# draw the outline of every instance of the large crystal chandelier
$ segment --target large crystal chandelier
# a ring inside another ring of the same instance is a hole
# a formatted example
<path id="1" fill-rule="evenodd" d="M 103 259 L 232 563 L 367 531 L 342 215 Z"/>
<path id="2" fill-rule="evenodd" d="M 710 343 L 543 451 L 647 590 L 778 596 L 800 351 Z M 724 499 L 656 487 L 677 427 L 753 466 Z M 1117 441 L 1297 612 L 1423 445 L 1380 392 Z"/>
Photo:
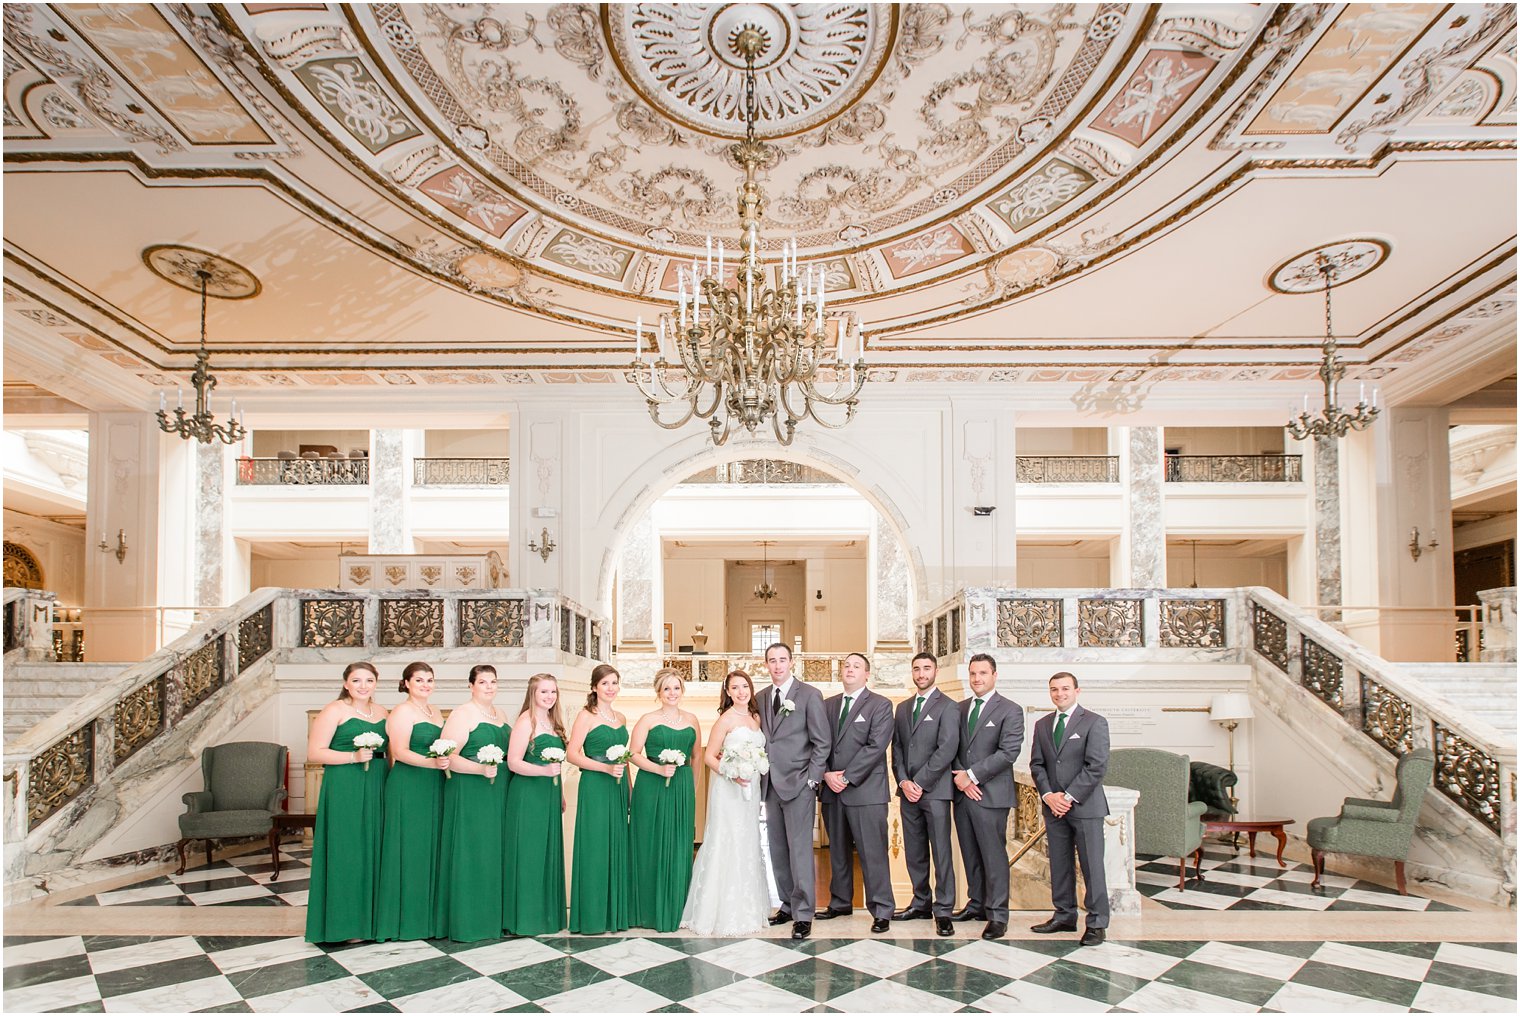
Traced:
<path id="1" fill-rule="evenodd" d="M 1365 385 L 1352 412 L 1341 409 L 1338 399 L 1338 386 L 1345 373 L 1345 366 L 1337 355 L 1337 345 L 1332 326 L 1332 287 L 1340 281 L 1341 267 L 1322 252 L 1315 257 L 1315 269 L 1322 277 L 1325 308 L 1325 337 L 1322 349 L 1323 358 L 1318 371 L 1324 390 L 1324 406 L 1316 416 L 1310 416 L 1309 397 L 1305 394 L 1302 412 L 1286 424 L 1287 431 L 1297 440 L 1319 436 L 1343 438 L 1350 429 L 1361 430 L 1369 426 L 1379 414 L 1376 388 L 1373 389 L 1371 403 L 1366 402 Z"/>
<path id="2" fill-rule="evenodd" d="M 756 138 L 755 60 L 771 45 L 767 31 L 747 22 L 732 32 L 726 42 L 745 62 L 744 140 L 731 147 L 732 156 L 745 168 L 738 203 L 742 232 L 731 286 L 721 239 L 715 253 L 709 236 L 706 255 L 678 268 L 678 310 L 660 316 L 654 353 L 645 353 L 642 317 L 636 323 L 634 378 L 655 422 L 665 429 L 677 429 L 694 418 L 709 421 L 713 443 L 724 445 L 736 422 L 752 434 L 769 419 L 778 443 L 791 445 L 797 424 L 807 417 L 826 427 L 838 429 L 852 420 L 865 379 L 864 342 L 858 317 L 825 317 L 826 289 L 822 265 L 799 265 L 795 238 L 782 243 L 776 267 L 776 286 L 769 285 L 759 255 L 764 196 L 757 179 L 758 169 L 772 160 L 772 148 Z M 822 406 L 844 406 L 842 419 L 832 420 L 818 412 Z M 679 415 L 668 421 L 660 417 L 663 406 L 677 405 Z"/>
<path id="3" fill-rule="evenodd" d="M 755 587 L 754 596 L 758 599 L 767 603 L 772 599 L 779 595 L 779 591 L 769 582 L 768 555 L 768 547 L 771 541 L 761 541 L 763 557 L 762 574 L 762 582 Z"/>
<path id="4" fill-rule="evenodd" d="M 183 404 L 183 389 L 178 392 L 178 404 L 171 419 L 168 412 L 164 394 L 160 392 L 160 406 L 157 416 L 162 431 L 208 444 L 218 440 L 226 444 L 235 444 L 247 434 L 237 407 L 236 399 L 232 401 L 229 417 L 225 424 L 216 424 L 211 408 L 211 393 L 217 385 L 217 379 L 210 369 L 206 340 L 207 286 L 213 276 L 205 267 L 194 270 L 199 281 L 200 303 L 200 341 L 194 369 L 191 378 L 195 394 L 195 411 L 187 416 Z"/>

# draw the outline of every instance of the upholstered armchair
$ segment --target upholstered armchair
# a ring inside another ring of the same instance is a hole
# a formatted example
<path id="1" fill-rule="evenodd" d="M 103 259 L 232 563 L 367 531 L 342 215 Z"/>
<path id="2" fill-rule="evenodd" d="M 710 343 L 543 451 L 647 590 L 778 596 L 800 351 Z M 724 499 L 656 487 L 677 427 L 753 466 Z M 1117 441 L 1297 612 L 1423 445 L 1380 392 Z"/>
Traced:
<path id="1" fill-rule="evenodd" d="M 1407 896 L 1404 867 L 1422 800 L 1432 781 L 1435 759 L 1432 749 L 1420 747 L 1403 756 L 1396 765 L 1394 794 L 1391 801 L 1346 798 L 1339 816 L 1312 818 L 1307 825 L 1307 840 L 1311 848 L 1314 871 L 1313 886 L 1319 886 L 1323 872 L 1326 854 L 1337 853 L 1393 859 L 1398 893 Z"/>
<path id="2" fill-rule="evenodd" d="M 1231 789 L 1238 784 L 1238 775 L 1228 768 L 1201 761 L 1191 761 L 1190 766 L 1190 799 L 1204 802 L 1207 814 L 1235 815 L 1238 810 L 1231 800 Z"/>
<path id="3" fill-rule="evenodd" d="M 206 840 L 207 865 L 211 864 L 213 841 L 229 838 L 268 835 L 274 813 L 280 812 L 287 793 L 284 784 L 287 749 L 285 745 L 260 742 L 234 742 L 205 748 L 201 757 L 205 790 L 184 794 L 182 799 L 188 810 L 178 818 L 182 837 L 176 845 L 179 861 L 178 875 L 185 871 L 187 845 L 194 840 Z"/>
<path id="4" fill-rule="evenodd" d="M 1187 856 L 1192 855 L 1195 865 L 1195 877 L 1201 880 L 1201 846 L 1203 831 L 1201 817 L 1207 808 L 1203 801 L 1190 801 L 1190 760 L 1188 756 L 1147 748 L 1128 748 L 1111 750 L 1104 785 L 1135 789 L 1141 794 L 1135 812 L 1135 852 L 1179 858 L 1179 890 L 1185 890 Z"/>

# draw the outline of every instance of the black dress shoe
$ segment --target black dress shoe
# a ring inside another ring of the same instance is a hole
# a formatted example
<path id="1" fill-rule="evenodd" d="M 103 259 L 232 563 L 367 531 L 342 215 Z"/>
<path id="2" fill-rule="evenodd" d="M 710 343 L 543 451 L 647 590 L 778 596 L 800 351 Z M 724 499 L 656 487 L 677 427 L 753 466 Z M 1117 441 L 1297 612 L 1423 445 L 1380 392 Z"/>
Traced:
<path id="1" fill-rule="evenodd" d="M 1089 927 L 1084 933 L 1079 941 L 1079 945 L 1084 946 L 1095 946 L 1103 943 L 1106 937 L 1104 929 Z"/>
<path id="2" fill-rule="evenodd" d="M 793 924 L 792 936 L 792 940 L 801 940 L 806 939 L 810 936 L 812 924 L 806 921 L 798 921 Z"/>
<path id="3" fill-rule="evenodd" d="M 928 910 L 913 908 L 912 907 L 895 911 L 892 916 L 892 920 L 902 920 L 931 919 L 932 913 Z"/>
<path id="4" fill-rule="evenodd" d="M 1073 932 L 1077 930 L 1076 923 L 1066 923 L 1051 919 L 1030 927 L 1030 931 L 1040 934 L 1049 934 L 1063 932 Z"/>
<path id="5" fill-rule="evenodd" d="M 885 918 L 877 918 L 873 920 L 870 931 L 874 934 L 881 934 L 887 932 L 890 927 L 890 921 Z"/>
<path id="6" fill-rule="evenodd" d="M 982 910 L 974 909 L 968 904 L 960 910 L 955 912 L 951 915 L 951 919 L 958 922 L 965 921 L 978 921 L 985 920 L 985 914 Z"/>
<path id="7" fill-rule="evenodd" d="M 787 910 L 777 910 L 769 919 L 770 926 L 776 926 L 787 923 L 792 921 L 792 916 Z"/>
<path id="8" fill-rule="evenodd" d="M 941 937 L 951 937 L 954 933 L 954 925 L 950 918 L 946 917 L 935 917 L 935 922 L 936 934 Z"/>
<path id="9" fill-rule="evenodd" d="M 1003 938 L 1006 933 L 1007 927 L 1005 922 L 989 921 L 983 931 L 981 937 L 988 940 L 994 940 Z"/>
<path id="10" fill-rule="evenodd" d="M 815 911 L 814 918 L 817 920 L 829 920 L 838 917 L 845 917 L 849 916 L 853 913 L 852 909 L 838 909 L 831 907 L 826 909 L 822 909 Z"/>

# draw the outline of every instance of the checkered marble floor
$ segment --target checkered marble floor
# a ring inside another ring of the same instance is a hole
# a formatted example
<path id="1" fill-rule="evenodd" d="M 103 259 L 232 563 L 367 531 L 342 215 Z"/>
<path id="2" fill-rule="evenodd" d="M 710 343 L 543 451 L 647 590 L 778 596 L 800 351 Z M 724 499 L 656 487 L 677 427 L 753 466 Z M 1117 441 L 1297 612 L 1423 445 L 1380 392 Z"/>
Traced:
<path id="1" fill-rule="evenodd" d="M 1400 896 L 1394 888 L 1363 880 L 1325 873 L 1318 888 L 1311 887 L 1312 865 L 1290 862 L 1283 868 L 1276 863 L 1275 855 L 1262 852 L 1252 859 L 1247 849 L 1235 854 L 1226 846 L 1206 843 L 1203 858 L 1203 881 L 1192 879 L 1192 862 L 1184 891 L 1177 888 L 1178 860 L 1137 856 L 1136 883 L 1141 894 L 1169 909 L 1222 911 L 1394 911 L 1421 912 L 1462 911 L 1460 907 L 1418 896 L 1412 888 L 1408 896 Z"/>
<path id="2" fill-rule="evenodd" d="M 79 906 L 306 906 L 311 852 L 310 847 L 282 845 L 279 882 L 272 881 L 273 863 L 268 849 L 241 855 L 187 869 L 184 875 L 170 874 L 151 878 L 109 891 L 83 897 L 64 905 Z"/>
<path id="3" fill-rule="evenodd" d="M 476 943 L 418 942 L 316 947 L 292 937 L 5 937 L 3 1002 L 8 1011 L 160 1012 L 164 1011 L 581 1012 L 757 1012 L 1200 1011 L 1515 1012 L 1516 957 L 1514 944 L 1141 941 L 1080 948 L 1072 939 L 999 942 L 955 940 L 743 940 L 561 936 Z"/>

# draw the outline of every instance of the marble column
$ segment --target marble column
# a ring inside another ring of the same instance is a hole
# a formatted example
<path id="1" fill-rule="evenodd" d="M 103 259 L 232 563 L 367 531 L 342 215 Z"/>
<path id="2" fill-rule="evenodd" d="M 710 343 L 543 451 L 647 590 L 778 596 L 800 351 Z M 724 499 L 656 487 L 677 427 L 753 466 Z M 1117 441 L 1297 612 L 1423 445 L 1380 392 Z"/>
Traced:
<path id="1" fill-rule="evenodd" d="M 620 652 L 656 652 L 656 620 L 662 614 L 656 601 L 659 587 L 660 548 L 651 513 L 645 512 L 628 529 L 618 561 L 617 580 L 618 597 L 617 629 Z"/>
<path id="2" fill-rule="evenodd" d="M 196 499 L 193 592 L 196 606 L 224 606 L 226 535 L 224 508 L 225 460 L 231 449 L 219 442 L 209 444 L 195 443 L 195 495 Z"/>
<path id="3" fill-rule="evenodd" d="M 879 513 L 873 520 L 871 535 L 872 573 L 870 608 L 873 625 L 873 652 L 902 651 L 911 645 L 910 573 L 907 560 L 898 537 Z"/>
<path id="4" fill-rule="evenodd" d="M 371 434 L 369 462 L 369 537 L 368 552 L 372 554 L 410 554 L 415 552 L 409 521 L 406 475 L 407 461 L 405 432 L 401 430 L 372 430 Z"/>
<path id="5" fill-rule="evenodd" d="M 1318 435 L 1314 438 L 1315 544 L 1316 603 L 1323 605 L 1342 603 L 1341 499 L 1339 440 Z M 1325 619 L 1337 620 L 1338 614 Z"/>
<path id="6" fill-rule="evenodd" d="M 1130 427 L 1128 431 L 1127 456 L 1127 482 L 1125 496 L 1127 534 L 1125 541 L 1128 574 L 1118 584 L 1133 588 L 1160 588 L 1166 584 L 1165 528 L 1163 510 L 1163 463 L 1160 428 L 1155 427 Z"/>

